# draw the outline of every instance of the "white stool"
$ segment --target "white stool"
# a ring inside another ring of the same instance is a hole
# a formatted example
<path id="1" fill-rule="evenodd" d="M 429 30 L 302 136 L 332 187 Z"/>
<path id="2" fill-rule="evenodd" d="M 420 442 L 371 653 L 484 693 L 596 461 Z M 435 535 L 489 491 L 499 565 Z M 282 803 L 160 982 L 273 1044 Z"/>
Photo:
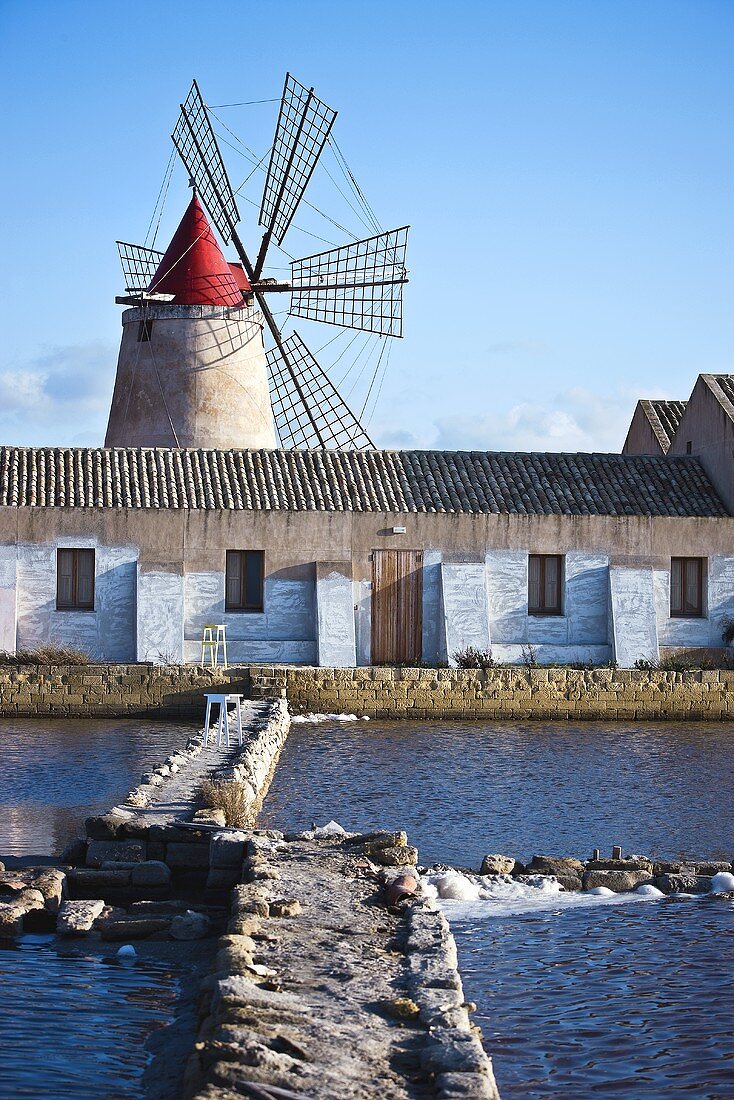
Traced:
<path id="1" fill-rule="evenodd" d="M 226 626 L 222 624 L 205 624 L 203 628 L 202 642 L 201 665 L 205 664 L 206 651 L 209 650 L 210 666 L 215 668 L 218 664 L 219 649 L 221 644 L 223 652 L 223 668 L 228 667 L 226 635 Z"/>
<path id="2" fill-rule="evenodd" d="M 219 747 L 225 744 L 229 749 L 229 719 L 227 707 L 230 703 L 234 704 L 239 746 L 243 744 L 242 731 L 241 706 L 242 695 L 233 693 L 226 694 L 216 693 L 206 693 L 206 709 L 203 733 L 203 747 L 207 747 L 209 743 L 211 709 L 213 704 L 219 704 L 219 713 L 215 737 L 215 744 Z"/>

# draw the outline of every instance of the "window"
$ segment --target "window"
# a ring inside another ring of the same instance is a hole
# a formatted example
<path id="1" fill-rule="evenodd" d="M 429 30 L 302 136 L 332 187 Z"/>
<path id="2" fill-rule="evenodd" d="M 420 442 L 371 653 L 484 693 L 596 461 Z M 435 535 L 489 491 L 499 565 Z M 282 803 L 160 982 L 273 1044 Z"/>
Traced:
<path id="1" fill-rule="evenodd" d="M 670 617 L 704 617 L 703 599 L 704 559 L 698 558 L 686 558 L 678 557 L 671 559 L 670 606 Z"/>
<path id="2" fill-rule="evenodd" d="M 245 611 L 262 612 L 264 603 L 264 552 L 258 550 L 240 551 L 232 550 L 226 552 L 225 603 L 225 611 Z"/>
<path id="3" fill-rule="evenodd" d="M 142 320 L 139 323 L 137 340 L 140 342 L 148 342 L 151 340 L 153 323 L 152 319 Z"/>
<path id="4" fill-rule="evenodd" d="M 686 444 L 686 454 L 691 456 L 692 452 L 692 441 L 687 441 Z"/>
<path id="5" fill-rule="evenodd" d="M 91 549 L 57 549 L 57 595 L 56 606 L 57 610 L 94 610 L 95 552 Z"/>
<path id="6" fill-rule="evenodd" d="M 562 593 L 563 559 L 561 555 L 531 555 L 529 557 L 528 590 L 528 612 L 533 615 L 562 615 Z"/>

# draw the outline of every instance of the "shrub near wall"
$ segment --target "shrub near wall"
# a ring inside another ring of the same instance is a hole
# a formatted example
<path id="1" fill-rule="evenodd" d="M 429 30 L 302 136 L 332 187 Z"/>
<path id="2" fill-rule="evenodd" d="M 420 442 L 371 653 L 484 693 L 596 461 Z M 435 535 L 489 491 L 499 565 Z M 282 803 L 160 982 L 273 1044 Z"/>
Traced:
<path id="1" fill-rule="evenodd" d="M 539 719 L 635 719 L 734 720 L 734 671 L 665 672 L 601 668 L 585 671 L 560 668 L 533 668 L 470 670 L 393 668 L 330 669 L 249 666 L 252 698 L 286 697 L 293 711 L 354 713 L 374 718 Z"/>
<path id="2" fill-rule="evenodd" d="M 226 684 L 226 690 L 247 695 L 249 691 L 249 674 L 247 668 L 210 669 L 189 665 L 178 666 L 101 664 L 80 665 L 0 665 L 0 715 L 26 717 L 102 717 L 146 715 L 203 718 L 205 706 L 204 694 Z"/>

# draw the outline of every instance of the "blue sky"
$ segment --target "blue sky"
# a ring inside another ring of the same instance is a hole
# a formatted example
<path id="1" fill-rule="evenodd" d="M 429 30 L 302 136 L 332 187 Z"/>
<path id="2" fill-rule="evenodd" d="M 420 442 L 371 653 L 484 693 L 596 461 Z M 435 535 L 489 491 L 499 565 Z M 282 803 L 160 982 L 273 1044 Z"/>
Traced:
<path id="1" fill-rule="evenodd" d="M 327 2 L 265 4 L 0 0 L 0 78 L 5 106 L 3 170 L 0 179 L 4 237 L 0 275 L 0 442 L 23 444 L 102 443 L 121 325 L 114 295 L 122 291 L 114 240 L 143 240 L 170 154 L 169 135 L 193 75 L 212 105 L 278 97 L 287 68 L 339 111 L 334 134 L 385 229 L 411 223 L 404 340 L 396 341 L 369 425 L 380 445 L 498 449 L 619 450 L 638 396 L 686 397 L 700 371 L 734 371 L 734 75 L 734 5 L 728 0 L 575 0 Z M 224 123 L 260 154 L 270 146 L 277 103 L 216 110 Z M 176 168 L 156 242 L 164 249 L 187 202 L 186 177 Z M 317 168 L 311 197 L 323 209 L 359 232 L 326 174 Z M 359 377 L 359 361 L 346 381 L 360 407 L 377 353 Z M 296 257 L 324 248 L 294 228 L 284 244 Z M 259 240 L 255 209 L 243 200 L 243 236 L 254 253 Z M 335 228 L 304 210 L 298 225 L 341 243 Z M 236 184 L 250 171 L 247 162 L 225 146 L 225 155 Z M 314 350 L 336 331 L 298 324 Z M 333 369 L 337 381 L 360 345 L 359 340 Z M 348 341 L 341 337 L 323 353 L 325 367 Z M 244 194 L 258 202 L 263 182 L 256 175 Z"/>

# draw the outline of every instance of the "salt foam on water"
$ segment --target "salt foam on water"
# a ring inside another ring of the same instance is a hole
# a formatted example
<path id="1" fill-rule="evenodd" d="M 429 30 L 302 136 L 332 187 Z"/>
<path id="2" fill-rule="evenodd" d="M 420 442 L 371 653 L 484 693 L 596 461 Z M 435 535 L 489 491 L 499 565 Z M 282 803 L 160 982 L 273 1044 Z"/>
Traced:
<path id="1" fill-rule="evenodd" d="M 582 892 L 565 891 L 554 878 L 541 875 L 529 875 L 522 883 L 508 876 L 482 876 L 465 873 L 452 868 L 427 870 L 420 880 L 425 894 L 439 901 L 449 917 L 457 919 L 473 919 L 551 909 L 555 910 L 656 900 L 664 895 L 653 886 L 644 886 L 633 892 L 621 894 L 604 887 Z"/>
<path id="2" fill-rule="evenodd" d="M 310 713 L 303 715 L 293 715 L 291 719 L 292 724 L 318 724 L 328 722 L 345 722 L 370 721 L 369 716 L 357 716 L 356 714 L 318 713 Z"/>

